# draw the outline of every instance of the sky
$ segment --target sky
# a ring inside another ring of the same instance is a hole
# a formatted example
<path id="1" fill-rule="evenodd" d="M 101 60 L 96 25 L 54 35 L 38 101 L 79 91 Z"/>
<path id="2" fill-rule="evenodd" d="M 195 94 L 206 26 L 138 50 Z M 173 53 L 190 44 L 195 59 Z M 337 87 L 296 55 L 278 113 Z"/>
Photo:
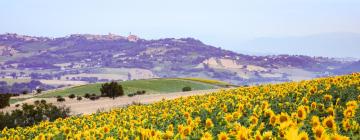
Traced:
<path id="1" fill-rule="evenodd" d="M 246 52 L 251 52 L 268 53 L 249 46 L 245 47 L 241 45 L 245 42 L 259 38 L 269 37 L 274 38 L 280 38 L 310 36 L 315 34 L 332 33 L 340 32 L 343 33 L 360 33 L 360 0 L 51 0 L 2 0 L 0 3 L 0 33 L 14 33 L 37 36 L 59 37 L 74 34 L 105 34 L 112 33 L 127 36 L 130 32 L 134 34 L 146 39 L 173 38 L 192 37 L 200 40 L 208 44 L 230 50 L 238 50 Z M 276 50 L 283 50 L 280 47 Z M 320 51 L 317 55 L 322 55 Z"/>

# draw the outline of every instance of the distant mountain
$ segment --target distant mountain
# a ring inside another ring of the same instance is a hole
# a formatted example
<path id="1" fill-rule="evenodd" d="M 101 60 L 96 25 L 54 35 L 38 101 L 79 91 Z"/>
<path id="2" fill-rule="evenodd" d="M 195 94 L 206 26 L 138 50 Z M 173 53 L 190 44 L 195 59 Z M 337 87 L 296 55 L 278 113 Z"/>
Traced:
<path id="1" fill-rule="evenodd" d="M 199 77 L 217 79 L 226 81 L 237 84 L 252 84 L 264 82 L 276 82 L 308 79 L 321 76 L 333 75 L 345 72 L 340 70 L 353 64 L 353 61 L 343 61 L 336 59 L 324 57 L 312 57 L 300 55 L 292 55 L 252 56 L 237 53 L 205 44 L 198 40 L 191 38 L 179 38 L 181 39 L 170 38 L 154 40 L 145 40 L 133 35 L 126 37 L 112 34 L 106 35 L 100 35 L 78 34 L 57 38 L 35 37 L 13 34 L 4 34 L 0 36 L 0 53 L 0 63 L 1 69 L 0 76 L 5 77 L 21 78 L 44 79 L 79 80 L 95 82 L 99 81 L 118 80 L 139 79 L 161 77 Z M 353 72 L 350 68 L 346 73 Z"/>
<path id="2" fill-rule="evenodd" d="M 317 56 L 340 57 L 338 58 L 345 57 L 349 57 L 360 58 L 359 51 L 360 53 L 360 34 L 352 33 L 325 33 L 323 34 L 318 34 L 309 36 L 297 37 L 270 38 L 259 38 L 245 42 L 241 44 L 241 48 L 246 48 L 251 51 L 261 53 L 286 54 L 300 54 L 313 56 Z"/>

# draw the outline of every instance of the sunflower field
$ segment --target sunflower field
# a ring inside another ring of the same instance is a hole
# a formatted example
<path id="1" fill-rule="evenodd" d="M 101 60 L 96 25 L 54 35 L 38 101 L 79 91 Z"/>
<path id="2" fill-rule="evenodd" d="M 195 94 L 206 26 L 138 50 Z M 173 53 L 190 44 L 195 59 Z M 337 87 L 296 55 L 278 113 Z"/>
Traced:
<path id="1" fill-rule="evenodd" d="M 108 140 L 117 139 L 125 140 L 129 139 L 134 140 L 179 139 L 193 139 L 210 140 L 215 139 L 224 140 L 233 139 L 244 140 L 248 139 L 261 140 L 283 139 L 288 140 L 306 140 L 310 139 L 335 140 L 360 139 L 360 72 L 349 75 L 317 79 L 306 81 L 263 85 L 259 86 L 241 87 L 200 96 L 194 96 L 163 101 L 147 105 L 133 105 L 128 107 L 116 109 L 109 112 L 97 113 L 91 115 L 75 116 L 50 122 L 45 121 L 30 127 L 20 127 L 12 129 L 3 129 L 0 135 L 1 139 L 36 139 L 40 140 L 55 139 L 72 139 L 87 140 L 104 139 Z"/>

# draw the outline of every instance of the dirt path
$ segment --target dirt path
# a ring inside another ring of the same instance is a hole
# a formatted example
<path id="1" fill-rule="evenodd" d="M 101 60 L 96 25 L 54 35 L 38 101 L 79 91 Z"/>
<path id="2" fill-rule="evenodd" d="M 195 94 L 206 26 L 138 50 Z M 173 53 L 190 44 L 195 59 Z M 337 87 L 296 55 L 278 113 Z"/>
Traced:
<path id="1" fill-rule="evenodd" d="M 75 99 L 71 99 L 67 98 L 65 102 L 60 103 L 56 101 L 56 98 L 32 98 L 16 103 L 19 104 L 26 103 L 31 104 L 35 101 L 45 99 L 48 103 L 52 103 L 59 106 L 66 106 L 71 108 L 72 114 L 89 114 L 94 113 L 98 111 L 108 111 L 113 108 L 120 107 L 122 107 L 133 103 L 134 102 L 139 102 L 143 104 L 147 104 L 162 100 L 163 99 L 173 99 L 181 97 L 185 97 L 195 95 L 201 95 L 219 91 L 222 89 L 212 89 L 210 90 L 203 90 L 184 92 L 179 92 L 163 94 L 154 94 L 140 95 L 131 97 L 127 97 L 127 96 L 115 98 L 114 100 L 110 98 L 105 97 L 101 98 L 98 100 L 94 101 L 87 99 L 83 98 L 83 100 L 79 101 Z M 0 110 L 1 111 L 10 111 L 16 109 L 15 104 L 10 105 L 12 106 Z"/>

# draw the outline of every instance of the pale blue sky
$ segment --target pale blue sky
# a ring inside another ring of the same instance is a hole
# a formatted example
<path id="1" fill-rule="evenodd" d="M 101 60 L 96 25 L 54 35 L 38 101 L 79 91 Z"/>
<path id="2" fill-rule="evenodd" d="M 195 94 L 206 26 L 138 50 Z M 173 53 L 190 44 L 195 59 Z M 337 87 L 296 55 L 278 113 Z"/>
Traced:
<path id="1" fill-rule="evenodd" d="M 316 34 L 338 32 L 345 32 L 360 33 L 360 0 L 354 0 L 240 0 L 131 0 L 2 0 L 0 3 L 0 33 L 8 32 L 28 35 L 57 37 L 77 33 L 106 34 L 110 32 L 115 34 L 126 35 L 130 32 L 146 39 L 155 39 L 169 37 L 193 37 L 199 39 L 208 44 L 234 50 L 255 51 L 239 46 L 242 41 L 262 37 L 275 37 L 304 36 Z"/>

